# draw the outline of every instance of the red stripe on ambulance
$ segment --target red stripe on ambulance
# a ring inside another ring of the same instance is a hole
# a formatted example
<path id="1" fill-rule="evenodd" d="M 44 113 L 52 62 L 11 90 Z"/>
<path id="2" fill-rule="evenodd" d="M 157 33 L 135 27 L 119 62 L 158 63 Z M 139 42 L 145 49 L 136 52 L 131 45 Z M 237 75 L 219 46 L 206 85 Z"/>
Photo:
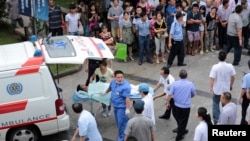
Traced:
<path id="1" fill-rule="evenodd" d="M 89 38 L 90 40 L 95 47 L 97 51 L 101 58 L 103 58 L 103 55 L 98 46 L 90 36 Z"/>
<path id="2" fill-rule="evenodd" d="M 0 114 L 4 114 L 14 112 L 26 110 L 25 109 L 28 102 L 28 100 L 23 100 L 21 101 L 12 102 L 8 103 L 0 104 Z"/>

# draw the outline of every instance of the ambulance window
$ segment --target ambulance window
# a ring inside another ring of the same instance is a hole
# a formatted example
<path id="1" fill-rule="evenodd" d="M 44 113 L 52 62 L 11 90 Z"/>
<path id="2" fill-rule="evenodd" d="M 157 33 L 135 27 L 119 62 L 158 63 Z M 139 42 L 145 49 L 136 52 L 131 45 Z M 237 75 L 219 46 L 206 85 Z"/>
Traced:
<path id="1" fill-rule="evenodd" d="M 72 57 L 76 56 L 76 53 L 74 48 L 70 40 L 65 36 L 56 36 L 52 37 L 46 42 L 44 44 L 50 58 L 67 57 Z"/>

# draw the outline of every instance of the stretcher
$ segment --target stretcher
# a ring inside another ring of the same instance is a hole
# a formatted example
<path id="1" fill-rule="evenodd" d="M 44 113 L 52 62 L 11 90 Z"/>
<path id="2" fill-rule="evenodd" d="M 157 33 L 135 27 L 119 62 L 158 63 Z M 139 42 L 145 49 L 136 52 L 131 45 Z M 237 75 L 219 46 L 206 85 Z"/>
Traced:
<path id="1" fill-rule="evenodd" d="M 93 115 L 95 116 L 99 111 L 103 107 L 100 107 L 97 111 L 93 113 L 93 102 L 102 103 L 106 105 L 110 105 L 111 99 L 111 92 L 108 93 L 104 95 L 100 94 L 109 88 L 109 83 L 97 82 L 93 82 L 95 83 L 90 83 L 88 87 L 88 92 L 82 91 L 81 90 L 77 92 L 77 91 L 74 92 L 72 96 L 72 101 L 75 102 L 90 102 L 91 110 L 90 110 Z M 135 85 L 131 84 L 131 89 L 130 98 L 132 101 L 141 99 L 142 97 L 139 93 L 138 89 L 138 85 Z M 154 92 L 152 87 L 149 88 L 149 93 L 153 95 L 154 95 Z"/>

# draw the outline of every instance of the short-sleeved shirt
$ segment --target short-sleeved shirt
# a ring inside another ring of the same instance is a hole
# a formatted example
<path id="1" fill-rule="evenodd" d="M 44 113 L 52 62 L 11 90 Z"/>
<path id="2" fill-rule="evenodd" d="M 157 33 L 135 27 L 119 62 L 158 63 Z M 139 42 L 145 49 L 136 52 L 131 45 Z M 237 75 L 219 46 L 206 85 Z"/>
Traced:
<path id="1" fill-rule="evenodd" d="M 129 136 L 130 135 L 131 135 L 137 138 L 138 141 L 153 141 L 151 140 L 152 138 L 151 133 L 155 131 L 156 130 L 155 125 L 154 125 L 152 120 L 149 118 L 142 115 L 136 115 L 136 116 L 130 119 L 127 124 L 125 131 L 125 135 Z"/>
<path id="2" fill-rule="evenodd" d="M 99 76 L 99 81 L 106 83 L 106 82 L 111 80 L 112 78 L 113 73 L 112 69 L 108 68 L 107 69 L 106 73 L 104 74 L 103 75 L 100 69 L 101 68 L 98 68 L 95 70 L 95 74 Z"/>
<path id="3" fill-rule="evenodd" d="M 206 17 L 207 31 L 211 31 L 215 29 L 216 17 L 217 16 L 211 17 L 209 12 Z"/>
<path id="4" fill-rule="evenodd" d="M 80 115 L 78 121 L 79 136 L 89 137 L 87 138 L 91 141 L 101 141 L 103 140 L 101 135 L 98 129 L 95 118 L 93 116 L 89 111 L 83 110 Z"/>
<path id="5" fill-rule="evenodd" d="M 173 22 L 170 29 L 170 35 L 171 35 L 173 40 L 178 41 L 182 41 L 183 39 L 183 30 L 182 32 L 183 28 L 182 30 L 182 24 L 178 22 Z"/>
<path id="6" fill-rule="evenodd" d="M 164 78 L 162 75 L 160 78 L 158 84 L 159 82 L 162 86 L 163 84 L 164 90 L 164 92 L 166 95 L 170 93 L 170 90 L 171 86 L 175 80 L 173 76 L 170 74 L 169 74 L 167 78 Z"/>
<path id="7" fill-rule="evenodd" d="M 127 22 L 123 20 L 119 22 L 119 27 L 132 27 L 133 26 L 131 21 L 130 20 Z"/>
<path id="8" fill-rule="evenodd" d="M 115 16 L 119 16 L 123 13 L 123 9 L 119 6 L 118 8 L 111 7 L 108 12 L 108 16 L 112 17 Z M 119 19 L 117 20 L 111 20 L 111 28 L 118 28 L 119 26 Z"/>
<path id="9" fill-rule="evenodd" d="M 232 12 L 232 10 L 229 6 L 227 9 L 224 9 L 224 8 L 221 4 L 218 8 L 217 13 L 218 17 L 222 20 L 220 21 L 227 21 L 229 17 Z"/>
<path id="10" fill-rule="evenodd" d="M 129 83 L 125 80 L 124 79 L 121 83 L 117 83 L 115 79 L 113 79 L 110 84 L 109 87 L 109 88 L 111 91 L 111 100 L 113 107 L 118 108 L 126 108 L 126 101 L 125 103 L 126 98 L 129 98 L 131 90 L 131 87 Z"/>
<path id="11" fill-rule="evenodd" d="M 219 63 L 212 66 L 209 77 L 215 79 L 214 81 L 213 90 L 214 94 L 219 95 L 220 95 L 224 92 L 228 92 L 230 91 L 230 87 L 231 77 L 235 75 L 236 73 L 235 69 L 231 64 L 224 62 L 219 62 Z"/>
<path id="12" fill-rule="evenodd" d="M 250 73 L 248 73 L 243 76 L 242 84 L 242 88 L 247 89 L 249 89 L 250 87 Z"/>
<path id="13" fill-rule="evenodd" d="M 140 21 L 138 21 L 137 25 L 136 23 L 136 28 L 139 32 L 139 36 L 146 36 L 150 34 L 150 22 L 151 21 L 147 20 L 144 22 L 143 23 L 141 19 Z"/>
<path id="14" fill-rule="evenodd" d="M 239 15 L 241 15 L 243 27 L 245 27 L 249 25 L 249 21 L 250 11 L 249 9 L 243 9 L 242 13 Z"/>
<path id="15" fill-rule="evenodd" d="M 191 19 L 197 20 L 201 20 L 201 14 L 199 13 L 194 14 L 193 12 L 189 12 L 187 16 L 187 21 Z M 188 24 L 187 29 L 189 31 L 195 32 L 199 31 L 199 28 L 200 24 L 194 23 L 192 24 Z"/>
<path id="16" fill-rule="evenodd" d="M 192 140 L 197 141 L 208 141 L 208 128 L 207 123 L 203 120 L 204 121 L 200 121 L 200 123 L 196 126 L 194 135 L 194 139 Z"/>
<path id="17" fill-rule="evenodd" d="M 181 79 L 174 82 L 173 83 L 170 89 L 170 94 L 173 97 L 175 106 L 179 107 L 180 108 L 190 108 L 191 106 L 191 98 L 196 95 L 196 90 L 193 83 L 192 82 L 185 79 Z"/>
<path id="18" fill-rule="evenodd" d="M 165 29 L 166 28 L 166 24 L 162 19 L 161 24 L 160 23 L 159 25 L 157 21 L 154 22 L 154 27 L 156 30 Z M 155 37 L 159 38 L 157 33 L 156 35 L 155 33 Z"/>
<path id="19" fill-rule="evenodd" d="M 243 24 L 242 25 L 242 20 L 240 15 L 236 13 L 232 13 L 229 17 L 227 28 L 227 35 L 234 36 L 238 36 L 238 34 L 237 30 L 242 28 Z"/>
<path id="20" fill-rule="evenodd" d="M 65 16 L 65 20 L 68 24 L 68 32 L 77 32 L 78 30 L 78 22 L 80 19 L 80 15 L 77 13 L 76 12 L 73 16 L 71 13 L 69 13 Z"/>
<path id="21" fill-rule="evenodd" d="M 62 24 L 62 20 L 61 18 L 62 12 L 60 7 L 59 6 L 55 6 L 55 8 L 53 8 L 55 9 L 49 8 L 49 27 L 52 29 L 60 28 Z"/>
<path id="22" fill-rule="evenodd" d="M 151 118 L 155 126 L 155 120 L 154 107 L 154 103 L 153 99 L 152 94 L 148 93 L 145 97 L 141 98 L 143 99 L 141 100 L 145 102 L 144 107 L 144 111 L 143 109 L 142 115 L 146 116 L 147 117 Z"/>
<path id="23" fill-rule="evenodd" d="M 236 124 L 237 112 L 237 107 L 235 103 L 229 102 L 229 103 L 223 106 L 221 111 L 219 119 L 217 124 L 220 125 L 232 125 Z"/>

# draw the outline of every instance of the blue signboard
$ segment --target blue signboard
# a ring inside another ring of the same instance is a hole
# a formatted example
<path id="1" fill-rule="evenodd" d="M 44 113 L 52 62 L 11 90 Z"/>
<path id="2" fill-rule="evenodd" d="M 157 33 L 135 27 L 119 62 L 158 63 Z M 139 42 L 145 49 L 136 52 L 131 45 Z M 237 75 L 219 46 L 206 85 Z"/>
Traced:
<path id="1" fill-rule="evenodd" d="M 35 3 L 33 4 L 35 5 L 34 9 L 34 13 L 35 17 L 36 18 L 43 21 L 48 21 L 48 0 L 34 0 Z"/>
<path id="2" fill-rule="evenodd" d="M 32 15 L 32 9 L 31 0 L 20 0 L 18 1 L 19 3 L 19 12 L 21 15 L 25 15 L 31 17 Z"/>

